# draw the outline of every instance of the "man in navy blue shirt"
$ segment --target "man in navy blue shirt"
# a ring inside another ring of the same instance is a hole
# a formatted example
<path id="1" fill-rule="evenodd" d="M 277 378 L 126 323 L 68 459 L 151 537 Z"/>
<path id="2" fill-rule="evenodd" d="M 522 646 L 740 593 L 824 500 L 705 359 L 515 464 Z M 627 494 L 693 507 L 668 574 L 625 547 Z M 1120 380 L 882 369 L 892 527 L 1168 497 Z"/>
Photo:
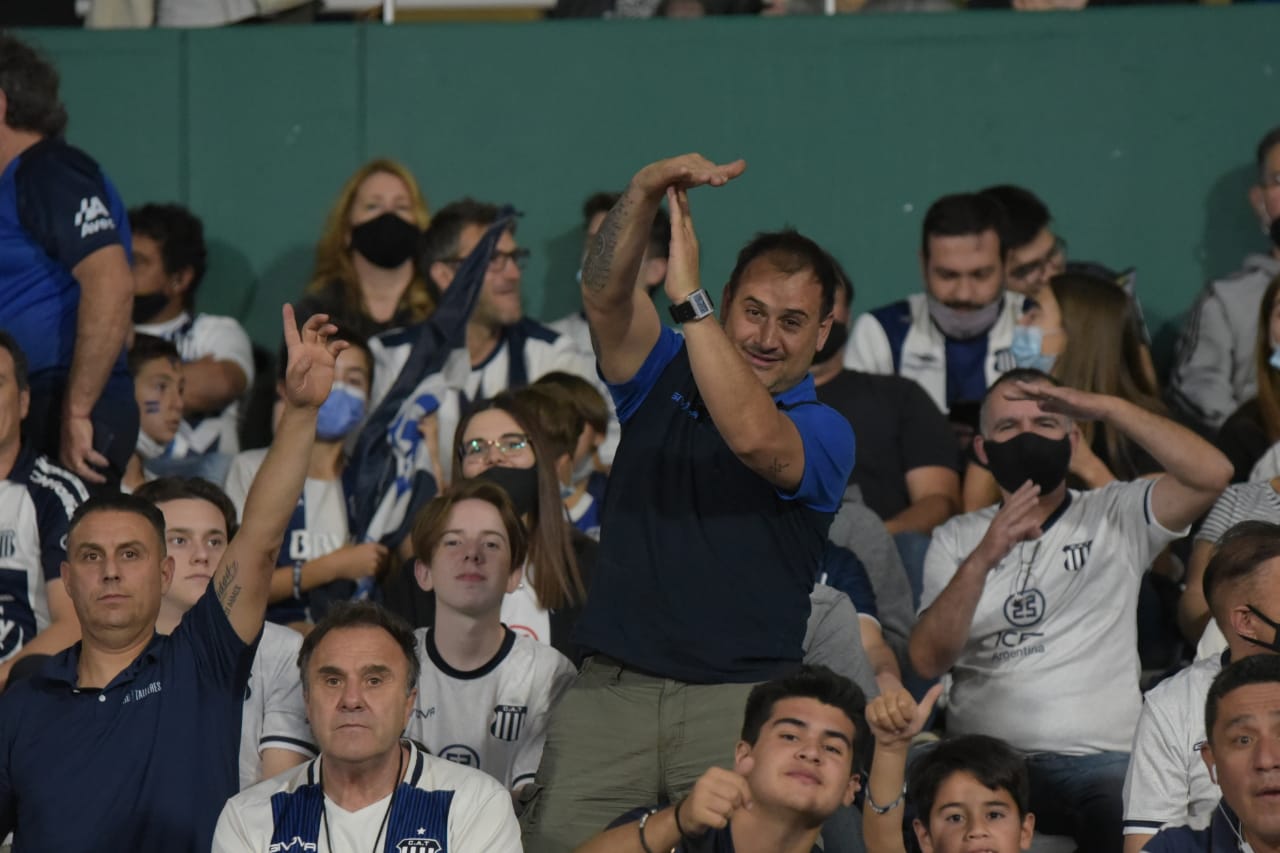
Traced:
<path id="1" fill-rule="evenodd" d="M 327 340 L 336 330 L 321 314 L 310 319 L 300 334 L 288 305 L 284 325 L 289 365 L 284 385 L 286 404 L 274 441 L 248 499 L 242 526 L 224 553 L 206 591 L 170 636 L 157 636 L 155 627 L 163 593 L 173 577 L 174 559 L 166 556 L 164 517 L 152 504 L 129 495 L 101 496 L 83 505 L 72 518 L 62 575 L 82 629 L 82 642 L 50 659 L 37 673 L 11 687 L 0 699 L 0 836 L 14 831 L 14 850 L 139 851 L 209 851 L 216 819 L 225 801 L 238 790 L 238 750 L 245 690 L 264 615 L 275 556 L 305 478 L 318 409 L 332 387 L 335 358 L 345 343 Z"/>
<path id="2" fill-rule="evenodd" d="M 1233 853 L 1241 850 L 1262 852 L 1280 850 L 1280 738 L 1280 656 L 1254 655 L 1232 664 L 1217 675 L 1210 688 L 1204 713 L 1207 736 L 1200 753 L 1223 796 L 1208 828 L 1196 831 L 1185 826 L 1161 830 L 1142 849 L 1154 853 Z"/>
<path id="3" fill-rule="evenodd" d="M 754 684 L 793 673 L 799 667 L 811 593 L 829 526 L 853 464 L 853 434 L 845 418 L 817 401 L 808 367 L 829 333 L 836 278 L 828 254 L 793 230 L 759 235 L 743 249 L 724 292 L 720 323 L 699 280 L 697 246 L 685 191 L 701 185 L 721 186 L 743 172 L 744 162 L 716 165 L 696 154 L 655 162 L 637 174 L 602 226 L 584 264 L 583 297 L 602 377 L 609 383 L 623 429 L 603 513 L 601 551 L 576 639 L 593 656 L 554 712 L 537 781 L 542 789 L 526 814 L 526 848 L 533 853 L 568 850 L 637 803 L 678 799 L 709 766 L 723 763 L 737 741 L 730 725 Z M 663 326 L 648 294 L 634 285 L 654 217 L 666 194 L 673 224 L 665 289 L 684 337 Z"/>
<path id="4" fill-rule="evenodd" d="M 13 334 L 30 360 L 31 404 L 24 434 L 37 450 L 56 459 L 90 485 L 115 489 L 137 441 L 138 415 L 122 353 L 130 322 L 134 286 L 128 256 L 130 241 L 125 207 L 114 187 L 92 159 L 63 141 L 68 116 L 58 99 L 58 72 L 32 49 L 12 36 L 0 34 L 0 326 Z"/>

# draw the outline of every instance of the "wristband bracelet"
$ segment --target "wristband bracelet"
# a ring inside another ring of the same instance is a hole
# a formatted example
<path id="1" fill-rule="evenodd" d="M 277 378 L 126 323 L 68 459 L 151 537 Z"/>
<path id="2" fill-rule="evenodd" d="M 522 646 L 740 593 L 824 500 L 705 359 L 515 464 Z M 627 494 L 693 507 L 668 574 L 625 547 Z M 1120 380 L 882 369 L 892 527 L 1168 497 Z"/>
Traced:
<path id="1" fill-rule="evenodd" d="M 647 843 L 645 836 L 645 827 L 648 820 L 659 810 L 656 808 L 650 808 L 640 819 L 638 825 L 639 840 L 644 853 L 654 853 Z"/>
<path id="2" fill-rule="evenodd" d="M 682 839 L 689 841 L 697 840 L 685 831 L 681 823 L 679 808 L 686 802 L 688 797 L 678 801 L 674 809 L 674 818 L 677 829 Z"/>
<path id="3" fill-rule="evenodd" d="M 887 805 L 883 806 L 878 805 L 874 800 L 871 794 L 869 785 L 866 792 L 866 800 L 868 805 L 875 814 L 880 815 L 886 814 L 899 806 L 903 803 L 907 789 L 905 781 L 902 790 L 896 799 Z"/>
<path id="4" fill-rule="evenodd" d="M 293 567 L 292 575 L 293 585 L 293 597 L 298 600 L 302 600 L 302 591 L 301 587 L 302 577 L 302 562 L 296 562 Z"/>

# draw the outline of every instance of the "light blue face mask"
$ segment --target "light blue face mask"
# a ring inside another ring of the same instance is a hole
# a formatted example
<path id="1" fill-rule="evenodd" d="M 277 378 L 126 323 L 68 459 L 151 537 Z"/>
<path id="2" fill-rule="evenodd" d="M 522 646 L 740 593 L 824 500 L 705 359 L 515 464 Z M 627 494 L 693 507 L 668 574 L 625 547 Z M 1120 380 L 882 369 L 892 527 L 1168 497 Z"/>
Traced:
<path id="1" fill-rule="evenodd" d="M 349 386 L 342 382 L 335 382 L 329 395 L 318 411 L 316 433 L 317 438 L 322 441 L 335 441 L 343 439 L 360 423 L 364 416 L 366 407 L 366 399 L 362 392 Z"/>
<path id="2" fill-rule="evenodd" d="M 1010 352 L 1017 367 L 1036 369 L 1046 373 L 1050 373 L 1056 361 L 1056 356 L 1044 354 L 1042 350 L 1043 340 L 1043 332 L 1039 327 L 1019 325 L 1015 327 Z"/>
<path id="3" fill-rule="evenodd" d="M 1273 344 L 1272 349 L 1272 353 L 1269 360 L 1269 364 L 1273 369 L 1280 370 L 1280 346 L 1275 345 Z"/>

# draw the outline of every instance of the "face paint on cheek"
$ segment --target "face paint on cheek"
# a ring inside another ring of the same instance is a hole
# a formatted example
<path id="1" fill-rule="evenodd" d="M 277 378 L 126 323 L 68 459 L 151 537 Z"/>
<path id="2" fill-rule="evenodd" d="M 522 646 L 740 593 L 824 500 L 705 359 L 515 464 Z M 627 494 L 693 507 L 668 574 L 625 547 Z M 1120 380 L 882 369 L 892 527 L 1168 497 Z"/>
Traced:
<path id="1" fill-rule="evenodd" d="M 143 410 L 144 414 L 159 414 L 161 410 L 161 402 L 158 400 L 143 400 Z"/>

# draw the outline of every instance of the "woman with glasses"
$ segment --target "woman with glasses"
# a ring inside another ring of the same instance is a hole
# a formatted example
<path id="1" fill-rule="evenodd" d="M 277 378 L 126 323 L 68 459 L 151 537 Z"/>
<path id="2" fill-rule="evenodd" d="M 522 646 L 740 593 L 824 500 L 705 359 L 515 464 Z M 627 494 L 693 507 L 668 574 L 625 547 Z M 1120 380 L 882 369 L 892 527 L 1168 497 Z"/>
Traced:
<path id="1" fill-rule="evenodd" d="M 562 503 L 555 461 L 567 451 L 553 445 L 533 406 L 520 393 L 502 392 L 493 399 L 476 404 L 457 426 L 452 449 L 454 480 L 484 478 L 503 486 L 524 522 L 529 536 L 529 554 L 520 586 L 504 598 L 501 621 L 519 633 L 549 644 L 576 662 L 579 656 L 572 642 L 572 629 L 585 601 L 596 550 L 595 542 L 572 528 Z M 434 613 L 434 599 L 417 588 L 412 571 L 396 573 L 384 588 L 384 603 L 419 628 L 429 625 Z"/>
<path id="2" fill-rule="evenodd" d="M 459 425 L 454 441 L 455 474 L 463 479 L 483 477 L 501 485 L 509 493 L 529 532 L 529 557 L 521 586 L 505 598 L 501 620 L 513 629 L 555 646 L 573 660 L 578 659 L 571 643 L 572 626 L 587 596 L 577 550 L 594 561 L 594 542 L 576 534 L 564 511 L 556 468 L 557 452 L 532 406 L 517 393 L 500 393 L 495 399 L 478 404 Z"/>
<path id="3" fill-rule="evenodd" d="M 342 327 L 363 337 L 422 321 L 430 315 L 436 302 L 424 277 L 417 271 L 415 263 L 422 232 L 430 220 L 426 202 L 412 173 L 399 162 L 379 158 L 362 165 L 344 184 L 328 215 L 317 247 L 313 277 L 297 309 L 300 321 L 319 311 L 341 319 Z"/>

